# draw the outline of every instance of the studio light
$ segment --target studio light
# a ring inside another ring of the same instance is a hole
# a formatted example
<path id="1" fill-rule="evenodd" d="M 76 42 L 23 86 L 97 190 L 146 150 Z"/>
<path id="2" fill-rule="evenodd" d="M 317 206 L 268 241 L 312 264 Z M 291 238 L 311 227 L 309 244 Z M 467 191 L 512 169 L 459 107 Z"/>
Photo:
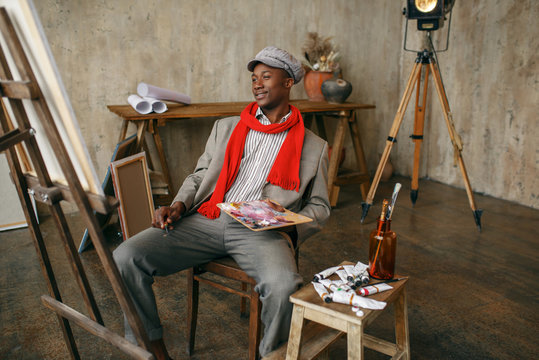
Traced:
<path id="1" fill-rule="evenodd" d="M 446 15 L 451 9 L 455 0 L 407 0 L 407 5 L 405 12 L 407 19 L 413 20 L 417 20 L 417 29 L 424 31 L 433 31 L 438 29 L 443 26 Z"/>

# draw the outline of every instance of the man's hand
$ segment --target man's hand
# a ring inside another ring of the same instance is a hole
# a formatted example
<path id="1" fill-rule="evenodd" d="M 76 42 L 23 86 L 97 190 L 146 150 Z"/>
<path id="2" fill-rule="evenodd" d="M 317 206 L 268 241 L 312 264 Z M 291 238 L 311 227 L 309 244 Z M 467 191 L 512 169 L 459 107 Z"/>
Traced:
<path id="1" fill-rule="evenodd" d="M 170 207 L 166 206 L 158 208 L 155 212 L 153 217 L 152 226 L 154 227 L 164 229 L 167 225 L 169 230 L 173 228 L 170 224 L 180 219 L 180 217 L 184 214 L 186 210 L 185 206 L 183 202 L 178 201 L 173 203 Z"/>

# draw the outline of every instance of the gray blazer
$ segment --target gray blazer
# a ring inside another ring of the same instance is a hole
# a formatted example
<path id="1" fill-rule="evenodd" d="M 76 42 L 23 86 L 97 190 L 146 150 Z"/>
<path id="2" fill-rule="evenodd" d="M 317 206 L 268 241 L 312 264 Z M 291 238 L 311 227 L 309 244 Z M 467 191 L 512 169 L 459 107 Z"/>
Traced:
<path id="1" fill-rule="evenodd" d="M 292 190 L 285 190 L 278 186 L 266 183 L 263 189 L 263 198 L 268 198 L 276 201 L 289 210 L 310 217 L 314 221 L 304 224 L 297 225 L 298 237 L 298 245 L 308 237 L 320 230 L 330 213 L 330 206 L 327 187 L 328 181 L 327 173 L 328 163 L 328 143 L 306 128 L 300 164 L 300 187 L 299 192 Z M 200 205 L 208 199 L 213 192 L 224 161 L 225 151 L 230 135 L 241 117 L 237 116 L 217 120 L 214 125 L 206 144 L 205 150 L 199 159 L 193 173 L 186 178 L 174 200 L 183 202 L 187 210 L 186 215 L 194 213 Z"/>

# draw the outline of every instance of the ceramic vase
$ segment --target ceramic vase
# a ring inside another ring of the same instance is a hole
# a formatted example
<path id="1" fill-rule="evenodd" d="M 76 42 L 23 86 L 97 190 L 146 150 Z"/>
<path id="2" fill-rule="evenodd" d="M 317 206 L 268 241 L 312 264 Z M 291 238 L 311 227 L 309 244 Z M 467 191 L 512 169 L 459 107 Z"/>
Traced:
<path id="1" fill-rule="evenodd" d="M 322 83 L 321 90 L 325 100 L 331 103 L 344 103 L 352 91 L 352 87 L 351 83 L 341 78 L 334 76 L 332 79 L 326 80 Z"/>
<path id="2" fill-rule="evenodd" d="M 310 101 L 318 102 L 326 100 L 325 99 L 321 89 L 323 82 L 330 79 L 333 77 L 333 73 L 331 71 L 325 72 L 319 71 L 315 71 L 311 70 L 305 74 L 304 81 L 304 87 L 307 95 Z"/>

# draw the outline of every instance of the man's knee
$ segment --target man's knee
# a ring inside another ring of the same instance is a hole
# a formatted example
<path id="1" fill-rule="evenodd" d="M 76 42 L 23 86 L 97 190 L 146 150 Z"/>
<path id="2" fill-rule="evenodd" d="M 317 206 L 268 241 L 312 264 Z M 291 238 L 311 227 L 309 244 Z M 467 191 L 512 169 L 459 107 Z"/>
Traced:
<path id="1" fill-rule="evenodd" d="M 282 273 L 276 276 L 273 276 L 267 279 L 264 287 L 268 293 L 273 297 L 278 298 L 284 301 L 288 301 L 289 296 L 299 289 L 302 283 L 302 279 L 298 273 L 286 272 L 287 273 Z"/>
<path id="2" fill-rule="evenodd" d="M 125 271 L 130 267 L 131 267 L 134 262 L 134 260 L 138 254 L 136 250 L 130 242 L 124 242 L 113 251 L 113 258 L 121 274 Z"/>

